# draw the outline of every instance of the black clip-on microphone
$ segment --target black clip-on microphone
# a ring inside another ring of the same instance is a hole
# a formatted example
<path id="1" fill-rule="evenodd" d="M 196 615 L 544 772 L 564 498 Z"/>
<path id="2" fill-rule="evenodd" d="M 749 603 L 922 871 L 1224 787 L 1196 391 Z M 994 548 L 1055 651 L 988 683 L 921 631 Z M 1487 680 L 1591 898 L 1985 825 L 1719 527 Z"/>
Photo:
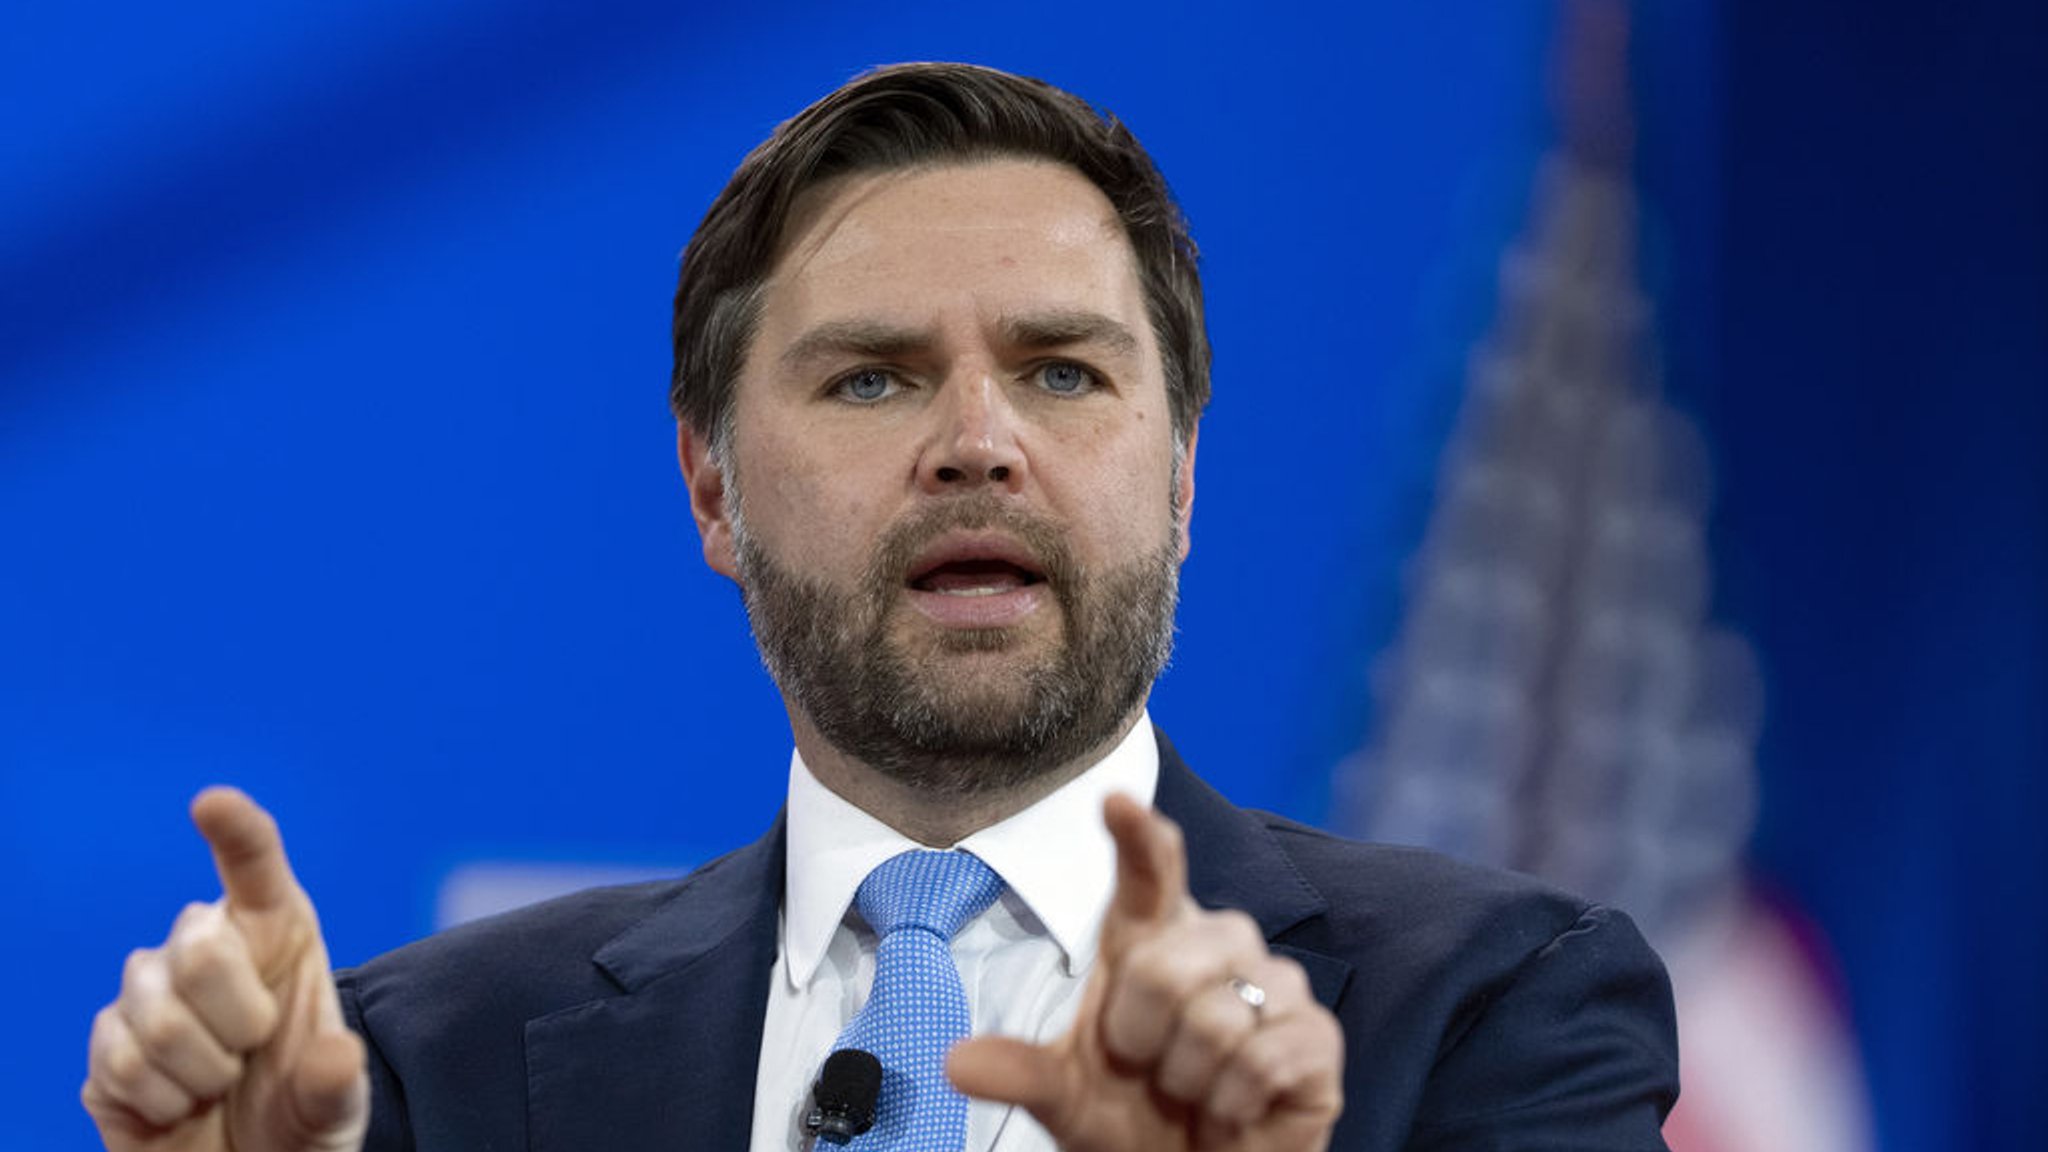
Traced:
<path id="1" fill-rule="evenodd" d="M 827 1056 L 813 1088 L 813 1106 L 803 1120 L 805 1131 L 820 1141 L 842 1146 L 872 1126 L 882 1080 L 882 1065 L 873 1054 L 857 1049 L 840 1049 Z"/>

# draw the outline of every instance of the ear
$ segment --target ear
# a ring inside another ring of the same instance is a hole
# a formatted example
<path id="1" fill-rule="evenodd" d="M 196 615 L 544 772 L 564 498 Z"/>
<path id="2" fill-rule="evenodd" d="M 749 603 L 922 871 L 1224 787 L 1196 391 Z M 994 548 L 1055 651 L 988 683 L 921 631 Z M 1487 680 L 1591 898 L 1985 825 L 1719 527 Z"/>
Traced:
<path id="1" fill-rule="evenodd" d="M 1198 426 L 1190 430 L 1175 481 L 1179 498 L 1179 524 L 1181 536 L 1180 558 L 1184 563 L 1191 550 L 1191 523 L 1195 492 L 1195 473 L 1196 453 L 1199 430 Z"/>
<path id="2" fill-rule="evenodd" d="M 738 565 L 726 500 L 726 484 L 721 465 L 713 460 L 709 440 L 685 422 L 679 422 L 677 437 L 678 459 L 689 495 L 693 517 L 699 532 L 705 561 L 713 570 L 738 581 Z"/>

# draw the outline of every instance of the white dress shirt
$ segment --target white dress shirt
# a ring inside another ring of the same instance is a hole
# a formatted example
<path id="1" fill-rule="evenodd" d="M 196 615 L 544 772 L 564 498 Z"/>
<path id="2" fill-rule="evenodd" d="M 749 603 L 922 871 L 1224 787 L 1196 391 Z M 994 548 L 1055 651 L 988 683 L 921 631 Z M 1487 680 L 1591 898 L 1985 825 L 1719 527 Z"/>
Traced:
<path id="1" fill-rule="evenodd" d="M 968 837 L 955 847 L 974 853 L 1001 876 L 1007 887 L 995 903 L 964 926 L 952 941 L 976 1034 L 1001 1034 L 1045 1042 L 1059 1035 L 1072 1020 L 1096 952 L 1099 925 L 1114 887 L 1114 845 L 1102 823 L 1101 804 L 1114 791 L 1151 805 L 1159 762 L 1149 716 L 1143 716 L 1104 759 L 1032 807 Z M 917 844 L 823 787 L 798 754 L 792 756 L 786 813 L 787 857 L 777 956 L 770 982 L 756 1085 L 751 1152 L 796 1152 L 811 1146 L 800 1125 L 818 1069 L 848 1021 L 865 1002 L 872 982 L 877 937 L 852 907 L 854 893 L 871 868 Z M 975 1100 L 968 1111 L 967 1152 L 1055 1152 L 1050 1136 L 1023 1110 Z"/>

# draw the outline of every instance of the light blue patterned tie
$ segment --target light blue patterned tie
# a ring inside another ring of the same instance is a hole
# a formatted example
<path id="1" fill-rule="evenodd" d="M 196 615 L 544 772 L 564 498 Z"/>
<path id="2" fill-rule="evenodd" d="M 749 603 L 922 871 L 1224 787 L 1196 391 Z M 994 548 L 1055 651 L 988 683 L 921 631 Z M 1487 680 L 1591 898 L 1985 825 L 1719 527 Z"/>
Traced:
<path id="1" fill-rule="evenodd" d="M 851 1152 L 961 1152 L 965 1141 L 968 1102 L 945 1078 L 942 1064 L 951 1045 L 970 1034 L 970 1015 L 964 991 L 950 949 L 951 938 L 964 923 L 988 907 L 1002 891 L 1003 881 L 984 862 L 965 852 L 912 850 L 889 859 L 870 872 L 856 893 L 855 906 L 880 937 L 873 984 L 868 1000 L 840 1037 L 834 1049 L 859 1048 L 875 1055 L 884 1069 L 874 1126 L 845 1146 Z"/>

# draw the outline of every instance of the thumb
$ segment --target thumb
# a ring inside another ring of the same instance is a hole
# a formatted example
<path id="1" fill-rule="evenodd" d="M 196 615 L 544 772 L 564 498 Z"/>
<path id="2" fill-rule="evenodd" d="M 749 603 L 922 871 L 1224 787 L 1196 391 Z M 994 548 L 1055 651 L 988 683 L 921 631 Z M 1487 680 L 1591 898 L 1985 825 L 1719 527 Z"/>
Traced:
<path id="1" fill-rule="evenodd" d="M 1054 1049 L 1014 1038 L 990 1035 L 963 1040 L 953 1047 L 946 1062 L 946 1074 L 958 1090 L 968 1096 L 1023 1107 L 1051 1132 L 1058 1133 L 1074 1091 L 1070 1077 L 1075 1064 Z"/>
<path id="2" fill-rule="evenodd" d="M 336 1136 L 359 1132 L 368 1115 L 368 1080 L 365 1068 L 366 1053 L 362 1040 L 345 1028 L 338 1031 L 323 1031 L 310 1038 L 297 1064 L 289 1071 L 284 1096 L 284 1106 L 275 1122 L 283 1130 L 277 1133 L 282 1148 L 315 1149 L 333 1146 Z"/>

